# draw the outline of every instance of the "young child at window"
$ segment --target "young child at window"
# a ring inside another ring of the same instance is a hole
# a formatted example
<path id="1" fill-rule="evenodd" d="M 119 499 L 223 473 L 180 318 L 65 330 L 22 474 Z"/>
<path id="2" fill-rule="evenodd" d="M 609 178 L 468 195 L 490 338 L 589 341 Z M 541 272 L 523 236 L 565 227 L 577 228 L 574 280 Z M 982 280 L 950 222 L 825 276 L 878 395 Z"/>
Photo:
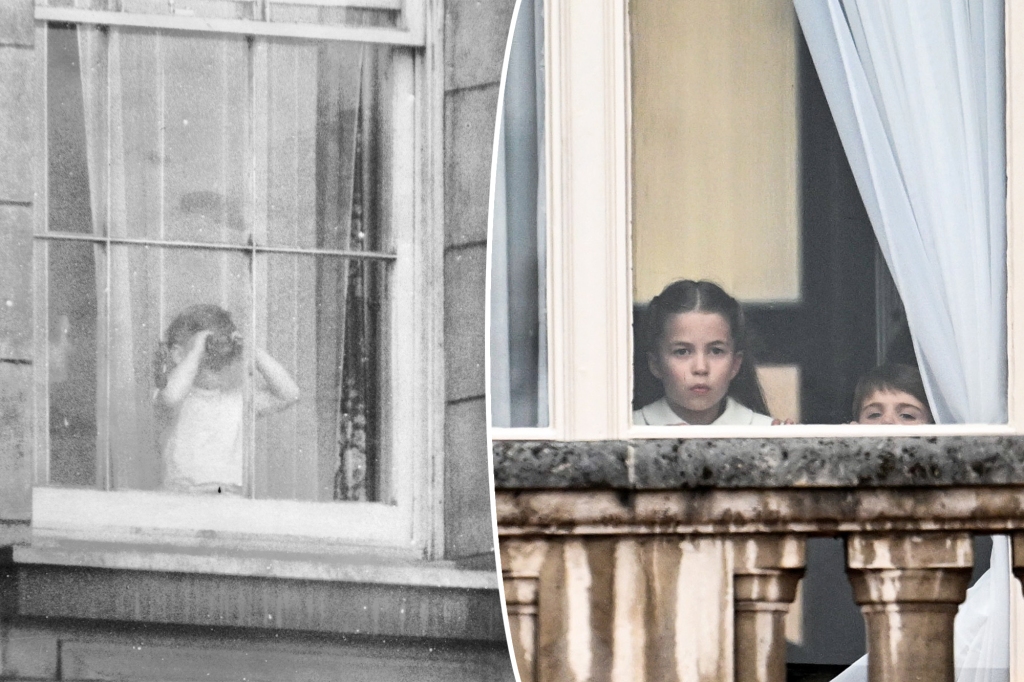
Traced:
<path id="1" fill-rule="evenodd" d="M 917 368 L 903 364 L 885 364 L 871 370 L 861 377 L 855 389 L 853 408 L 854 423 L 867 424 L 929 424 L 933 423 L 922 379 Z"/>
<path id="2" fill-rule="evenodd" d="M 679 280 L 669 285 L 648 305 L 644 333 L 649 369 L 664 387 L 664 397 L 633 412 L 633 423 L 637 425 L 768 425 L 774 422 L 769 416 L 753 362 L 744 360 L 746 336 L 742 311 L 738 302 L 717 285 L 708 281 Z"/>
<path id="3" fill-rule="evenodd" d="M 201 304 L 188 308 L 175 317 L 168 327 L 157 377 L 156 405 L 163 465 L 163 488 L 177 492 L 243 494 L 243 441 L 245 405 L 242 340 L 228 312 L 216 305 Z M 262 349 L 255 349 L 255 365 L 266 385 L 254 391 L 255 412 L 262 413 L 281 409 L 299 400 L 299 389 L 287 370 Z"/>

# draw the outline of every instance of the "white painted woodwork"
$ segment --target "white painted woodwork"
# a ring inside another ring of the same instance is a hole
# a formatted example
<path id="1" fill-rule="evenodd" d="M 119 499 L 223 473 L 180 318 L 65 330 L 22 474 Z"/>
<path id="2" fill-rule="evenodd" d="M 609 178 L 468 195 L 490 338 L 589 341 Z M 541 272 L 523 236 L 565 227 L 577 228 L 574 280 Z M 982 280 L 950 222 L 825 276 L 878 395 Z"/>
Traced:
<path id="1" fill-rule="evenodd" d="M 45 487 L 49 480 L 47 404 L 48 373 L 45 351 L 35 368 L 35 452 L 32 526 L 34 535 L 138 543 L 204 544 L 211 537 L 217 538 L 212 547 L 236 541 L 240 547 L 310 543 L 365 547 L 384 554 L 420 558 L 439 558 L 444 552 L 443 501 L 444 472 L 443 241 L 443 3 L 439 0 L 415 0 L 404 3 L 409 18 L 423 14 L 416 22 L 422 34 L 414 40 L 357 29 L 338 35 L 325 35 L 322 26 L 300 25 L 294 33 L 280 32 L 281 25 L 242 21 L 244 31 L 214 21 L 36 7 L 37 20 L 145 26 L 158 29 L 184 29 L 300 37 L 308 40 L 339 39 L 398 44 L 425 44 L 424 50 L 394 50 L 387 102 L 390 157 L 383 171 L 390 204 L 387 209 L 393 252 L 386 289 L 389 300 L 382 305 L 382 338 L 387 340 L 382 355 L 382 446 L 386 499 L 376 503 L 230 499 L 146 491 L 103 491 Z M 47 338 L 47 240 L 36 240 L 34 292 L 37 340 Z M 39 197 L 47 197 L 46 95 L 39 100 L 38 132 L 42 147 L 35 174 Z M 37 23 L 37 81 L 40 92 L 46 92 L 46 26 Z M 266 199 L 257 193 L 252 221 L 257 234 L 266 232 Z M 36 202 L 36 234 L 47 232 L 46 200 Z M 253 163 L 253 186 L 267 186 L 266 163 Z M 267 82 L 257 60 L 255 91 L 265 93 Z M 104 482 L 108 464 L 101 459 L 99 480 Z M 267 135 L 256 131 L 257 143 Z M 266 50 L 256 49 L 258 61 Z"/>
<path id="2" fill-rule="evenodd" d="M 222 551 L 215 553 L 195 549 L 175 551 L 172 547 L 142 548 L 120 545 L 114 547 L 99 543 L 59 542 L 51 546 L 39 544 L 14 548 L 14 562 L 24 564 L 85 567 L 105 569 L 261 577 L 304 580 L 354 582 L 370 584 L 475 589 L 497 589 L 497 578 L 494 572 L 461 569 L 447 562 L 401 561 L 392 556 L 384 559 L 371 555 L 349 552 L 307 554 L 278 552 L 242 552 Z"/>
<path id="3" fill-rule="evenodd" d="M 549 238 L 549 347 L 552 418 L 550 429 L 494 429 L 494 439 L 524 439 L 589 440 L 615 438 L 672 438 L 681 435 L 680 427 L 630 427 L 632 266 L 630 197 L 633 180 L 630 162 L 632 128 L 627 0 L 546 2 L 547 108 L 549 147 L 547 151 Z M 1007 97 L 1008 281 L 1009 425 L 931 426 L 910 432 L 904 427 L 882 428 L 806 425 L 779 427 L 684 427 L 688 437 L 795 437 L 965 434 L 969 435 L 1021 433 L 1024 429 L 1024 362 L 1014 358 L 1024 351 L 1024 325 L 1013 324 L 1024 315 L 1024 284 L 1024 268 L 1016 267 L 1013 254 L 1024 248 L 1024 183 L 1017 178 L 1024 154 L 1024 42 L 1024 12 L 1013 3 L 1006 4 Z"/>
<path id="4" fill-rule="evenodd" d="M 176 30 L 301 38 L 325 40 L 337 40 L 414 46 L 421 47 L 426 45 L 425 18 L 427 0 L 407 0 L 404 13 L 405 25 L 399 28 L 390 28 L 267 21 L 231 18 L 195 16 L 195 12 L 164 14 L 151 14 L 51 6 L 40 3 L 35 6 L 35 20 L 43 21 L 129 26 Z M 347 0 L 327 0 L 330 6 L 356 6 L 373 8 L 383 3 L 373 0 L 366 2 L 351 2 Z M 283 0 L 287 4 L 293 4 L 291 0 Z"/>
<path id="5" fill-rule="evenodd" d="M 625 435 L 630 414 L 630 326 L 631 314 L 628 230 L 628 103 L 626 3 L 622 0 L 572 0 L 545 3 L 545 51 L 549 109 L 546 113 L 549 146 L 547 150 L 549 238 L 549 332 L 552 428 L 565 439 L 598 439 Z"/>

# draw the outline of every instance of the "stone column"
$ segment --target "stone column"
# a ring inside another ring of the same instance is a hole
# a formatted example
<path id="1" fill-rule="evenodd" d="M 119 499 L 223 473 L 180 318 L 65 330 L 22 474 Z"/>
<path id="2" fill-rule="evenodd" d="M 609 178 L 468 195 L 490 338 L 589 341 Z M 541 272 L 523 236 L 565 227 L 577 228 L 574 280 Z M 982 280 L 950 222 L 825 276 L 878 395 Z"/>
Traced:
<path id="1" fill-rule="evenodd" d="M 543 540 L 502 539 L 500 543 L 500 549 L 506 609 L 509 621 L 510 632 L 521 682 L 534 682 L 536 678 L 537 619 L 538 607 L 538 581 L 548 544 Z"/>
<path id="2" fill-rule="evenodd" d="M 805 542 L 803 537 L 766 535 L 736 538 L 732 542 L 734 550 L 735 678 L 737 682 L 786 682 L 786 654 L 785 617 L 796 595 L 797 586 L 805 569 Z"/>
<path id="3" fill-rule="evenodd" d="M 1016 532 L 1011 537 L 1011 562 L 1013 573 L 1024 587 L 1024 532 Z"/>
<path id="4" fill-rule="evenodd" d="M 848 573 L 854 590 L 855 599 L 860 606 L 866 620 L 869 682 L 954 682 L 953 625 L 958 606 L 964 600 L 973 565 L 973 549 L 970 535 L 966 533 L 892 533 L 888 534 L 857 534 L 849 537 L 846 544 Z"/>

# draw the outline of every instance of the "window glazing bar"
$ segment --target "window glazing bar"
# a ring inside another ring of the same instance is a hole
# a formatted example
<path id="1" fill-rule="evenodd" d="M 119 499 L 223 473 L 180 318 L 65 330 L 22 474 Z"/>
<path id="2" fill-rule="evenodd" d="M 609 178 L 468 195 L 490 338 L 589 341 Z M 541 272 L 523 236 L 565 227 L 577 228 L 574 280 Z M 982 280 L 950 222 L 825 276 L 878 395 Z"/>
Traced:
<path id="1" fill-rule="evenodd" d="M 422 30 L 351 26 L 334 26 L 239 19 L 206 18 L 191 16 L 142 14 L 58 7 L 36 6 L 35 11 L 35 20 L 43 21 L 137 27 L 157 29 L 300 38 L 322 40 L 334 40 L 420 47 L 425 45 L 425 36 Z"/>
<path id="2" fill-rule="evenodd" d="M 394 261 L 398 257 L 391 253 L 371 251 L 360 251 L 314 248 L 224 243 L 216 242 L 177 241 L 153 239 L 107 237 L 74 233 L 47 232 L 34 235 L 35 239 L 48 240 L 81 241 L 99 244 L 131 245 L 166 248 L 184 248 L 206 250 L 223 250 L 245 252 L 323 256 L 334 256 L 357 259 Z"/>

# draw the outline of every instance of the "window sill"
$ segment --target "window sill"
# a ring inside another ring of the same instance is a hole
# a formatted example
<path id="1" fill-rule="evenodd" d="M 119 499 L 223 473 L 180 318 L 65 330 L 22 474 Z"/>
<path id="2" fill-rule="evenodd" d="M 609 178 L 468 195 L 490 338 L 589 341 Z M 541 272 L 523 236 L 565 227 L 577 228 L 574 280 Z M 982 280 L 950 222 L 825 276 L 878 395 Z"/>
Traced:
<path id="1" fill-rule="evenodd" d="M 80 542 L 57 542 L 13 547 L 10 552 L 7 586 L 12 598 L 12 618 L 75 619 L 317 632 L 346 636 L 434 638 L 469 641 L 504 642 L 505 633 L 495 571 L 470 571 L 446 562 L 396 560 L 364 555 L 317 555 L 203 550 Z"/>
<path id="2" fill-rule="evenodd" d="M 388 585 L 431 588 L 497 590 L 497 579 L 494 571 L 459 569 L 453 562 L 392 560 L 373 555 L 356 554 L 342 555 L 291 554 L 282 552 L 232 551 L 204 550 L 147 545 L 64 541 L 13 547 L 14 564 L 46 565 L 121 570 L 163 572 Z"/>

